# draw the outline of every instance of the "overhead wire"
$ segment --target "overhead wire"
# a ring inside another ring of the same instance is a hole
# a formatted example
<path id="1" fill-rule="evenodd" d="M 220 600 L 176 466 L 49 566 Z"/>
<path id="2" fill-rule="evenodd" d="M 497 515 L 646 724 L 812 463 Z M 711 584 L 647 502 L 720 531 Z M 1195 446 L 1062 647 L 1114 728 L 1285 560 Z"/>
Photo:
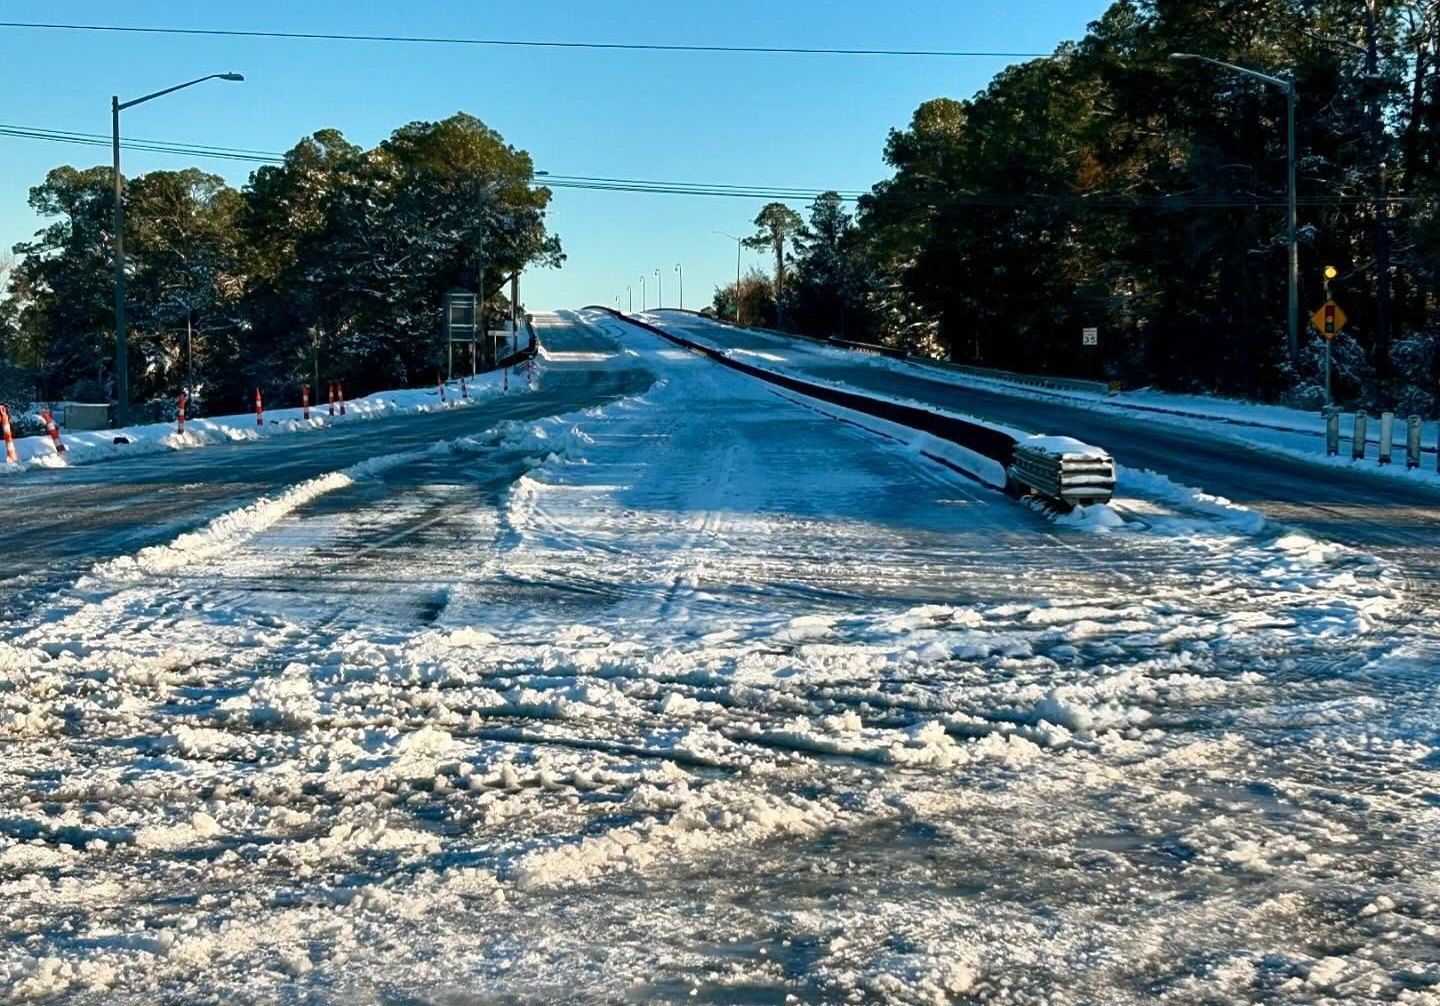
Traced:
<path id="1" fill-rule="evenodd" d="M 732 54 L 951 58 L 999 58 L 1003 59 L 1046 58 L 1052 54 L 1036 52 L 845 47 L 736 45 L 681 43 L 620 42 L 381 34 L 179 27 L 19 21 L 0 21 L 0 27 L 7 28 L 81 32 L 230 37 L 296 40 L 560 49 Z"/>
<path id="2" fill-rule="evenodd" d="M 1086 208 L 1235 209 L 1286 205 L 1284 197 L 1228 193 L 1192 193 L 1129 195 L 1068 193 L 947 193 L 939 197 L 893 193 L 890 198 L 903 202 L 941 207 L 1026 208 L 1045 206 Z M 554 173 L 537 176 L 536 181 L 549 187 L 573 190 L 794 201 L 811 201 L 833 191 L 842 201 L 855 202 L 867 191 L 624 178 Z M 122 149 L 261 164 L 283 164 L 286 155 L 273 151 L 137 138 L 123 138 Z M 0 123 L 0 136 L 107 148 L 112 142 L 110 135 Z M 1296 202 L 1306 206 L 1374 205 L 1372 195 L 1303 196 Z M 1385 202 L 1400 205 L 1421 202 L 1413 196 L 1390 196 Z"/>

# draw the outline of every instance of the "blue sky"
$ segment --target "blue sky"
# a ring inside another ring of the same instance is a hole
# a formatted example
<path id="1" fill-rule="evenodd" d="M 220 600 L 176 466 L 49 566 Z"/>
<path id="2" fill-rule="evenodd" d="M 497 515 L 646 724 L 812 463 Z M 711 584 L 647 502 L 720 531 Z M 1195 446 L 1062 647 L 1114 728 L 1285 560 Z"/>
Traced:
<path id="1" fill-rule="evenodd" d="M 918 103 L 936 96 L 969 97 L 1007 61 L 982 59 L 637 53 L 225 38 L 186 38 L 0 29 L 0 124 L 108 133 L 110 94 L 131 97 L 206 73 L 233 70 L 247 74 L 247 83 L 209 83 L 126 112 L 125 131 L 134 137 L 281 151 L 320 127 L 338 127 L 353 141 L 371 146 L 403 122 L 440 118 L 460 110 L 477 115 L 553 173 L 813 188 L 862 189 L 886 175 L 881 152 L 888 129 L 904 125 Z M 527 3 L 250 0 L 245 4 L 4 0 L 0 20 L 601 41 L 1040 51 L 1077 36 L 1105 7 L 1103 0 L 966 0 L 779 2 L 599 3 L 537 0 Z M 611 302 L 631 284 L 638 308 L 643 273 L 654 305 L 654 269 L 661 268 L 667 307 L 677 300 L 675 263 L 684 263 L 686 307 L 700 307 L 735 270 L 735 245 L 713 231 L 745 234 L 762 200 L 557 190 L 549 218 L 569 257 L 564 269 L 533 272 L 522 297 L 531 309 Z M 56 163 L 108 164 L 108 151 L 0 136 L 0 246 L 28 238 L 39 222 L 26 206 L 27 191 Z M 126 174 L 195 164 L 242 185 L 250 169 L 242 164 L 127 151 Z M 746 251 L 746 265 L 764 259 Z"/>

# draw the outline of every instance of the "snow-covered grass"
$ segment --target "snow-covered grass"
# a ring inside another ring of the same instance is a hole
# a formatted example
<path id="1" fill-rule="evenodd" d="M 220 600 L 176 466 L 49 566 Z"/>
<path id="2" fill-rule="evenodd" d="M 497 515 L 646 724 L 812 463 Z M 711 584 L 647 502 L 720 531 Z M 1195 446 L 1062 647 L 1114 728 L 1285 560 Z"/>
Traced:
<path id="1" fill-rule="evenodd" d="M 16 612 L 0 632 L 0 927 L 0 999 L 90 1004 L 267 1001 L 945 1003 L 1435 1003 L 1437 931 L 1434 672 L 1440 641 L 1396 572 L 1360 553 L 1289 533 L 1242 508 L 1148 475 L 1111 508 L 1112 534 L 1079 534 L 883 439 L 606 317 L 588 316 L 623 352 L 551 366 L 649 367 L 659 378 L 644 394 L 594 409 L 499 428 L 310 490 L 174 543 L 189 559 L 107 567 L 42 610 Z"/>
<path id="2" fill-rule="evenodd" d="M 328 415 L 328 403 L 312 404 L 308 421 L 302 408 L 266 409 L 259 424 L 254 413 L 227 416 L 187 419 L 184 434 L 178 433 L 176 423 L 155 423 L 101 431 L 61 431 L 66 452 L 58 454 L 48 434 L 15 439 L 18 463 L 0 462 L 0 475 L 14 475 L 38 468 L 52 468 L 100 462 L 171 450 L 190 450 L 219 443 L 253 441 L 401 414 L 430 412 L 442 408 L 461 408 L 501 392 L 504 381 L 502 373 L 492 372 L 465 379 L 468 398 L 463 398 L 459 378 L 446 384 L 446 404 L 441 406 L 438 386 L 380 392 L 345 402 L 346 415 Z M 509 383 L 511 390 L 523 390 L 526 382 L 512 378 Z M 128 443 L 114 442 L 123 437 Z"/>

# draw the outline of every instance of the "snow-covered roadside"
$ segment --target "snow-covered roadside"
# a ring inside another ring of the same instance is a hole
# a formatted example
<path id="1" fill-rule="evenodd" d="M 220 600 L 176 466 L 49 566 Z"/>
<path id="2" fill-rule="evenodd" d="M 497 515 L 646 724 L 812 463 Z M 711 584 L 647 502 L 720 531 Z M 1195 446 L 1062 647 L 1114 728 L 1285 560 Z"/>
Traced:
<path id="1" fill-rule="evenodd" d="M 502 392 L 506 378 L 498 371 L 467 379 L 464 398 L 459 378 L 446 384 L 446 403 L 441 406 L 439 386 L 380 392 L 345 402 L 346 415 L 328 415 L 328 403 L 312 404 L 308 421 L 302 408 L 265 409 L 262 424 L 257 423 L 255 413 L 187 420 L 184 434 L 179 434 L 175 423 L 157 423 L 100 431 L 61 431 L 66 452 L 57 453 L 48 435 L 33 436 L 15 439 L 18 463 L 0 463 L 0 475 L 14 475 L 38 468 L 52 468 L 114 460 L 171 450 L 189 450 L 218 443 L 252 441 L 400 414 L 431 412 L 441 408 L 462 408 Z M 509 390 L 525 390 L 525 379 L 510 377 Z M 123 436 L 129 443 L 117 444 L 115 440 Z"/>
<path id="2" fill-rule="evenodd" d="M 1434 808 L 1429 801 L 1436 721 L 1422 667 L 1435 641 L 1394 631 L 1404 585 L 1361 554 L 1279 534 L 1232 506 L 1160 486 L 1125 505 L 1126 533 L 1079 536 L 875 436 L 787 402 L 764 386 L 602 318 L 590 318 L 661 378 L 645 395 L 553 419 L 511 424 L 396 468 L 390 487 L 368 475 L 191 551 L 191 561 L 122 570 L 0 636 L 0 804 L 0 927 L 0 998 L 85 1003 L 288 1001 L 960 1003 L 1186 1003 L 1435 1001 Z"/>
<path id="3" fill-rule="evenodd" d="M 1342 451 L 1339 457 L 1327 457 L 1324 451 L 1324 422 L 1320 415 L 1274 405 L 1144 390 L 1107 395 L 1083 391 L 1040 388 L 962 372 L 919 360 L 898 360 L 814 342 L 763 333 L 785 351 L 773 353 L 746 349 L 731 349 L 739 358 L 752 357 L 799 377 L 811 378 L 795 361 L 802 357 L 819 358 L 903 374 L 920 374 L 927 378 L 1038 401 L 1058 401 L 1070 406 L 1126 415 L 1139 421 L 1196 430 L 1220 438 L 1322 466 L 1356 471 L 1377 477 L 1440 486 L 1436 448 L 1440 422 L 1429 420 L 1422 424 L 1422 465 L 1413 471 L 1404 467 L 1404 420 L 1397 420 L 1394 449 L 1397 462 L 1387 466 L 1378 465 L 1378 417 L 1372 416 L 1367 430 L 1367 459 L 1357 462 L 1349 458 L 1352 416 L 1346 415 L 1342 424 Z M 693 336 L 711 324 L 694 316 L 654 310 L 638 317 L 663 327 L 668 323 L 686 325 Z M 718 332 L 711 335 L 717 346 L 724 344 Z"/>

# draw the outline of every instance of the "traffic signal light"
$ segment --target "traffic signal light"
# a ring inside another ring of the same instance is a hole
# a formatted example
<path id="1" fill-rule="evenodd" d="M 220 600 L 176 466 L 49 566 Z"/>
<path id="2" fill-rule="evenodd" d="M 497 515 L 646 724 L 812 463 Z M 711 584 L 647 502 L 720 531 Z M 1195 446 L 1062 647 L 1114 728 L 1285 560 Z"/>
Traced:
<path id="1" fill-rule="evenodd" d="M 1336 306 L 1332 303 L 1327 303 L 1324 307 L 1323 324 L 1324 322 L 1324 334 L 1333 336 L 1336 332 Z"/>

